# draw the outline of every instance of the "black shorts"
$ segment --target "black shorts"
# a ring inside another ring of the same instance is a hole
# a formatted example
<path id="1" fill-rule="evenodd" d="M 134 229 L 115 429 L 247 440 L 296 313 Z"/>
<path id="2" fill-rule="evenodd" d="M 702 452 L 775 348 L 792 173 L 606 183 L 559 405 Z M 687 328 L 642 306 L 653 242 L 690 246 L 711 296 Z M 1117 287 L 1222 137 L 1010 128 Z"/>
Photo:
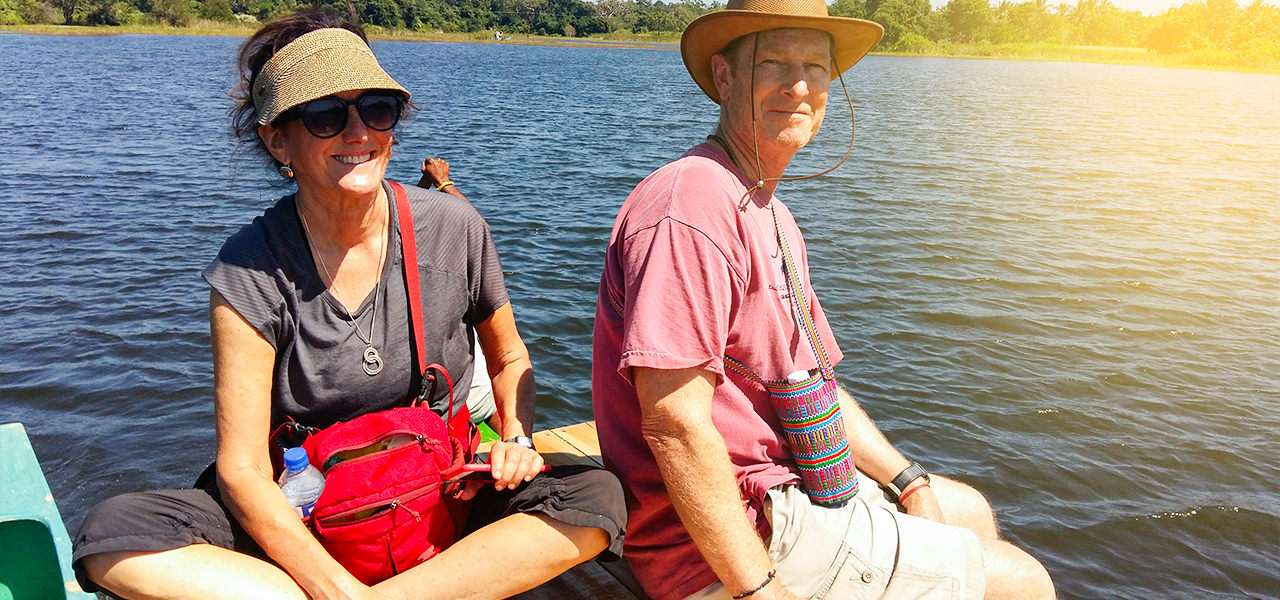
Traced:
<path id="1" fill-rule="evenodd" d="M 73 541 L 73 565 L 77 579 L 86 592 L 101 590 L 86 576 L 80 561 L 87 556 L 111 552 L 160 552 L 202 543 L 215 545 L 270 561 L 262 549 L 235 520 L 222 501 L 218 487 L 214 484 L 195 489 L 154 491 L 125 494 L 108 499 L 89 511 Z M 610 545 L 601 555 L 602 560 L 615 560 L 621 556 L 626 522 L 626 511 L 621 484 L 611 473 L 595 467 L 574 465 L 557 467 L 512 490 L 499 491 L 487 484 L 471 502 L 471 509 L 465 532 L 469 533 L 512 514 L 537 513 L 567 524 L 602 529 L 609 535 Z"/>

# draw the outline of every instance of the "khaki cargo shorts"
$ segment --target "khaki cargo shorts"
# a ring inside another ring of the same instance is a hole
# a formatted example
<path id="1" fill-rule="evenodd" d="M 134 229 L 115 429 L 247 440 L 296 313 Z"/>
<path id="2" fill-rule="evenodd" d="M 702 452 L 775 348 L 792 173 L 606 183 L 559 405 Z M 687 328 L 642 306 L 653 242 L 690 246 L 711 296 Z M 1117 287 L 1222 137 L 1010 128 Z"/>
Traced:
<path id="1" fill-rule="evenodd" d="M 859 493 L 849 504 L 837 510 L 813 505 L 798 486 L 781 486 L 768 491 L 764 509 L 773 529 L 768 549 L 779 579 L 792 593 L 815 600 L 911 600 L 981 600 L 985 591 L 982 547 L 976 535 L 968 530 L 902 514 L 873 480 L 859 472 Z M 687 600 L 729 600 L 733 595 L 718 582 L 691 596 Z"/>

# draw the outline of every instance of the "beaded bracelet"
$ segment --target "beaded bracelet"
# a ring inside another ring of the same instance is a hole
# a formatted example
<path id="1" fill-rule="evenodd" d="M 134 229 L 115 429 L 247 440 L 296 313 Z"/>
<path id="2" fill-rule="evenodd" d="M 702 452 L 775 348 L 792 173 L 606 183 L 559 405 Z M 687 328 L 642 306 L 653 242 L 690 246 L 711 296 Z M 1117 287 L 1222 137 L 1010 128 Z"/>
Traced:
<path id="1" fill-rule="evenodd" d="M 437 185 L 437 190 L 439 191 L 443 191 L 443 188 L 447 186 L 453 185 L 455 184 L 451 181 L 444 181 Z"/>
<path id="2" fill-rule="evenodd" d="M 776 576 L 776 569 L 772 569 L 768 574 L 764 581 L 760 585 L 755 588 L 737 595 L 733 596 L 733 600 L 740 600 L 749 597 L 765 588 Z"/>

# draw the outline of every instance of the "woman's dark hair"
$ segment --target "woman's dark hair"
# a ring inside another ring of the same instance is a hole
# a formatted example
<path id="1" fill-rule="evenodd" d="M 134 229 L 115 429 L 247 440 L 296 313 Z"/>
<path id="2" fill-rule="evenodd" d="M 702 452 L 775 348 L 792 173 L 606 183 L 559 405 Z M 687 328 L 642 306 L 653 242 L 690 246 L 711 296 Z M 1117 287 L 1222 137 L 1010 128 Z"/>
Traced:
<path id="1" fill-rule="evenodd" d="M 234 104 L 230 112 L 232 135 L 237 141 L 237 151 L 245 149 L 264 158 L 272 171 L 282 166 L 271 154 L 257 133 L 259 114 L 252 97 L 253 85 L 264 66 L 280 49 L 301 36 L 316 30 L 328 28 L 341 28 L 355 33 L 368 45 L 368 39 L 363 29 L 329 8 L 307 8 L 268 22 L 243 43 L 239 50 L 237 62 L 239 80 L 231 93 Z M 411 114 L 414 107 L 406 101 L 402 121 Z"/>

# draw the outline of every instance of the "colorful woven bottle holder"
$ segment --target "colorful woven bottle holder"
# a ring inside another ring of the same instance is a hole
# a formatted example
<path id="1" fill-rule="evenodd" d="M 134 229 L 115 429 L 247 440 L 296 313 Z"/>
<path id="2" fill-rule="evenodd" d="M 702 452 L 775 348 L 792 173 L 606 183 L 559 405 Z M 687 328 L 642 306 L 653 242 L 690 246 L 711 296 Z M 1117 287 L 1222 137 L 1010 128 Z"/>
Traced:
<path id="1" fill-rule="evenodd" d="M 775 227 L 784 262 L 794 318 L 808 340 L 819 363 L 818 371 L 798 381 L 787 380 L 770 382 L 756 378 L 770 394 L 775 411 L 801 475 L 803 489 L 814 503 L 835 507 L 842 506 L 855 496 L 858 490 L 858 481 L 840 406 L 834 371 L 827 356 L 810 310 L 797 265 L 778 221 L 776 210 L 771 203 Z"/>

